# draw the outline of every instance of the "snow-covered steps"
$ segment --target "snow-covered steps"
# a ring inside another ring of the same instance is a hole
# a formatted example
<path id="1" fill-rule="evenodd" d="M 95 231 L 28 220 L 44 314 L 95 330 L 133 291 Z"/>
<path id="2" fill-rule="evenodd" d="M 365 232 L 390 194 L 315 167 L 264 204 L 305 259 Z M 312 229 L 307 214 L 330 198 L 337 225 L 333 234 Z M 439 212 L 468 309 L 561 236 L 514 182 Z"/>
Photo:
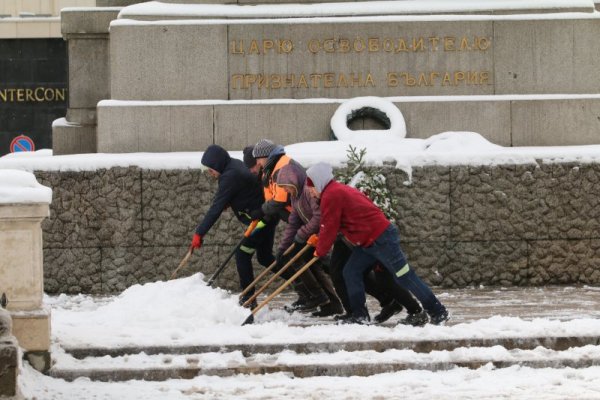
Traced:
<path id="1" fill-rule="evenodd" d="M 65 347 L 64 351 L 77 359 L 83 359 L 87 357 L 116 357 L 137 354 L 155 355 L 160 354 L 182 355 L 189 354 L 220 353 L 228 353 L 239 352 L 247 357 L 257 354 L 276 354 L 288 351 L 300 354 L 368 351 L 381 352 L 392 350 L 411 350 L 418 353 L 425 353 L 433 351 L 450 351 L 460 348 L 468 348 L 500 346 L 508 350 L 517 349 L 533 349 L 540 347 L 560 351 L 575 347 L 600 345 L 600 336 L 557 336 L 555 337 L 525 337 L 483 338 L 404 340 L 379 340 L 322 342 L 278 343 L 262 343 L 211 345 L 177 346 L 121 347 L 110 348 L 92 347 L 73 348 Z"/>
<path id="2" fill-rule="evenodd" d="M 475 369 L 490 365 L 496 368 L 503 368 L 515 365 L 537 368 L 583 368 L 600 365 L 600 346 L 587 345 L 566 350 L 558 351 L 540 347 L 529 350 L 515 349 L 509 350 L 501 346 L 481 347 L 460 347 L 453 350 L 437 350 L 426 353 L 422 353 L 412 350 L 391 349 L 381 352 L 371 350 L 361 351 L 340 351 L 333 353 L 316 353 L 302 354 L 287 350 L 274 354 L 255 354 L 247 357 L 240 351 L 178 355 L 163 354 L 151 355 L 141 354 L 111 357 L 89 357 L 83 360 L 63 358 L 62 363 L 52 368 L 50 375 L 55 378 L 60 378 L 70 381 L 83 377 L 99 381 L 115 381 L 138 380 L 160 381 L 170 379 L 190 379 L 200 375 L 211 376 L 231 376 L 239 374 L 266 374 L 283 372 L 299 378 L 319 376 L 368 376 L 377 374 L 407 370 L 423 370 L 436 371 L 447 370 L 457 367 Z"/>

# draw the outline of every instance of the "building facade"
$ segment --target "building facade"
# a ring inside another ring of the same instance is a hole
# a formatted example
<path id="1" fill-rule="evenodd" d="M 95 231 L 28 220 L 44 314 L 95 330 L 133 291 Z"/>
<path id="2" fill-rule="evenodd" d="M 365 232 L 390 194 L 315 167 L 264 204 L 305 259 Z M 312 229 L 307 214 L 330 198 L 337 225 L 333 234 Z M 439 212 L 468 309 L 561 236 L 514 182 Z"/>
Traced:
<path id="1" fill-rule="evenodd" d="M 65 7 L 82 7 L 95 6 L 95 0 L 1 0 L 0 5 L 0 156 L 15 151 L 29 150 L 26 142 L 15 140 L 22 135 L 29 137 L 35 149 L 52 148 L 52 121 L 65 115 L 68 103 L 67 66 L 68 62 L 66 42 L 62 38 L 60 28 L 60 10 Z"/>

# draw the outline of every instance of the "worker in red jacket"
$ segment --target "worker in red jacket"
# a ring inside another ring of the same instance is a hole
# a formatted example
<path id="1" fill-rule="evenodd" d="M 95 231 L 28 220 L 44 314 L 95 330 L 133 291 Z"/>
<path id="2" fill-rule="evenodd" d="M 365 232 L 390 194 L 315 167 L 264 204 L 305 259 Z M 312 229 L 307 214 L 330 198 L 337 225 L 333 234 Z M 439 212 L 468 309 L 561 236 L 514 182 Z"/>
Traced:
<path id="1" fill-rule="evenodd" d="M 438 325 L 444 323 L 449 317 L 448 312 L 425 283 L 419 278 L 409 265 L 400 247 L 398 231 L 377 206 L 359 190 L 333 180 L 332 166 L 325 163 L 318 163 L 307 170 L 307 184 L 311 187 L 315 197 L 320 198 L 321 220 L 318 243 L 315 252 L 316 257 L 323 257 L 329 252 L 339 231 L 355 246 L 343 270 L 343 274 L 353 317 L 346 322 L 364 324 L 370 321 L 365 302 L 364 274 L 376 261 L 393 275 L 399 285 L 413 294 L 426 310 L 416 315 L 409 314 L 405 323 L 416 325 L 412 319 L 427 319 L 427 313 L 431 323 Z"/>

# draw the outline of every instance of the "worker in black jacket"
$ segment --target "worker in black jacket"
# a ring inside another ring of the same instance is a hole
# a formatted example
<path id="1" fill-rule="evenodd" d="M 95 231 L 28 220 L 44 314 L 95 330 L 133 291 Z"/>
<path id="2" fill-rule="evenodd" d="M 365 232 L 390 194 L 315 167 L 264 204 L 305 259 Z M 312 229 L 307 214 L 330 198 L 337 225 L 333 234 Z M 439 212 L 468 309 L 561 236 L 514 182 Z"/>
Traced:
<path id="1" fill-rule="evenodd" d="M 217 145 L 210 145 L 206 150 L 201 160 L 202 164 L 208 168 L 208 173 L 218 181 L 218 188 L 210 208 L 196 228 L 191 245 L 192 249 L 199 249 L 202 245 L 203 239 L 225 209 L 230 206 L 238 220 L 245 225 L 249 225 L 251 221 L 250 214 L 261 207 L 264 200 L 261 186 L 256 176 L 252 174 L 242 161 L 231 158 L 226 150 Z M 235 254 L 238 273 L 242 290 L 246 288 L 254 279 L 253 269 L 251 260 L 254 253 L 256 253 L 258 262 L 265 267 L 270 265 L 275 259 L 272 253 L 275 231 L 277 221 L 267 224 L 261 229 L 256 229 L 251 236 L 245 238 L 242 244 Z M 251 289 L 240 302 L 244 302 L 255 292 Z"/>

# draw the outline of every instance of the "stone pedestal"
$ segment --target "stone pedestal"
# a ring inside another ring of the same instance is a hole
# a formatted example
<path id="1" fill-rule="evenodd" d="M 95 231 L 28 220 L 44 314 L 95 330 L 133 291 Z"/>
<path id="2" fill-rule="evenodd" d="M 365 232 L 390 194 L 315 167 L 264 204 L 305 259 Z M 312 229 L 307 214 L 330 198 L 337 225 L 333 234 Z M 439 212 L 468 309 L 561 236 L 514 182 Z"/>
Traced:
<path id="1" fill-rule="evenodd" d="M 0 204 L 0 268 L 0 293 L 5 293 L 8 300 L 7 309 L 11 314 L 14 322 L 14 328 L 13 332 L 20 345 L 26 352 L 26 358 L 30 354 L 34 355 L 37 361 L 34 366 L 43 371 L 49 368 L 50 326 L 50 311 L 42 305 L 43 287 L 42 232 L 41 223 L 49 214 L 49 205 L 44 203 L 32 203 L 30 204 Z"/>
<path id="2" fill-rule="evenodd" d="M 120 9 L 114 8 L 80 9 L 67 9 L 61 13 L 61 31 L 64 39 L 68 41 L 69 65 L 69 105 L 66 118 L 55 121 L 52 131 L 53 139 L 53 151 L 55 155 L 90 153 L 96 152 L 96 104 L 103 99 L 110 98 L 109 77 L 109 23 L 116 18 Z"/>

